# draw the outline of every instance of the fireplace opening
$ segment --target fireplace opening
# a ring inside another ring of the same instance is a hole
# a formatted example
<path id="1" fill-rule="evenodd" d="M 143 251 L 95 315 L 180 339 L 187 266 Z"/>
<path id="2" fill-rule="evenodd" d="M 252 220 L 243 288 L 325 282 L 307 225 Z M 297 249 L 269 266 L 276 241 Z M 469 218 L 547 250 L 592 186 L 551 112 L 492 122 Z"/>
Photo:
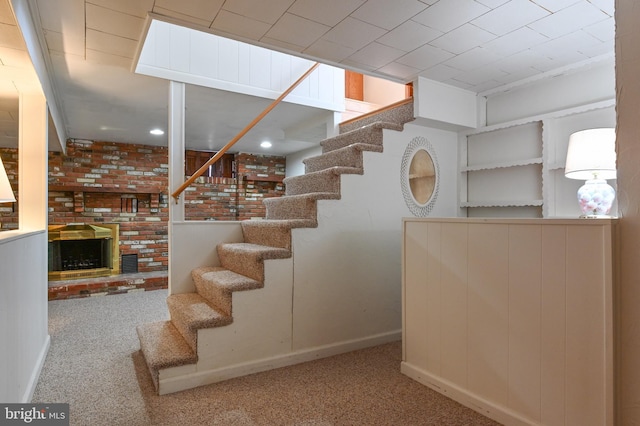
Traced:
<path id="1" fill-rule="evenodd" d="M 54 271 L 63 271 L 80 270 L 102 268 L 112 269 L 112 254 L 111 249 L 112 243 L 111 238 L 103 238 L 99 239 L 71 240 L 60 240 L 50 242 L 51 261 L 49 263 L 49 270 Z"/>
<path id="2" fill-rule="evenodd" d="M 48 277 L 50 281 L 83 278 L 108 276 L 120 273 L 119 244 L 119 224 L 101 224 L 101 226 L 82 224 L 70 224 L 68 225 L 49 225 L 48 260 Z"/>

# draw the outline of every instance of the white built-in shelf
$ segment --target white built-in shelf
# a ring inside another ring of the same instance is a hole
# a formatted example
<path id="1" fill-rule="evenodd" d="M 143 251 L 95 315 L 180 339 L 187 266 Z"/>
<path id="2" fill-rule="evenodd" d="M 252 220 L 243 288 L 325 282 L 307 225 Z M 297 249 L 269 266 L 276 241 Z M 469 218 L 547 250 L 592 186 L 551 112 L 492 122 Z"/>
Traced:
<path id="1" fill-rule="evenodd" d="M 535 158 L 526 159 L 515 161 L 499 162 L 495 163 L 467 166 L 463 166 L 461 169 L 462 172 L 468 172 L 497 169 L 504 168 L 524 166 L 543 163 L 542 157 L 537 157 Z"/>
<path id="2" fill-rule="evenodd" d="M 538 207 L 543 205 L 543 200 L 539 199 L 534 200 L 494 200 L 496 201 L 488 200 L 481 201 L 463 202 L 460 203 L 460 207 L 467 208 L 497 207 Z"/>

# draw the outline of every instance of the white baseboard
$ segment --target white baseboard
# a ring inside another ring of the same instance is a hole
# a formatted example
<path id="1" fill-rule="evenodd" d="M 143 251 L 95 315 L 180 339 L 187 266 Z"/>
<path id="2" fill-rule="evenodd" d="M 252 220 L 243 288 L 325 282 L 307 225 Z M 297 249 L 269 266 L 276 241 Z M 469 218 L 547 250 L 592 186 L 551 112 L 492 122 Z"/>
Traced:
<path id="1" fill-rule="evenodd" d="M 47 334 L 46 338 L 38 356 L 37 360 L 26 387 L 25 392 L 22 397 L 20 403 L 27 403 L 31 402 L 34 393 L 47 355 L 50 347 L 51 340 L 50 335 Z"/>
<path id="2" fill-rule="evenodd" d="M 495 404 L 455 384 L 427 372 L 405 362 L 401 362 L 401 372 L 411 378 L 441 394 L 473 410 L 506 426 L 534 426 L 540 424 L 522 416 L 506 407 Z"/>
<path id="3" fill-rule="evenodd" d="M 214 383 L 238 377 L 310 361 L 383 344 L 401 340 L 401 330 L 391 332 L 384 333 L 364 338 L 351 340 L 329 345 L 300 350 L 268 358 L 259 359 L 254 361 L 203 371 L 199 371 L 181 376 L 172 377 L 159 381 L 159 394 L 163 395 Z"/>

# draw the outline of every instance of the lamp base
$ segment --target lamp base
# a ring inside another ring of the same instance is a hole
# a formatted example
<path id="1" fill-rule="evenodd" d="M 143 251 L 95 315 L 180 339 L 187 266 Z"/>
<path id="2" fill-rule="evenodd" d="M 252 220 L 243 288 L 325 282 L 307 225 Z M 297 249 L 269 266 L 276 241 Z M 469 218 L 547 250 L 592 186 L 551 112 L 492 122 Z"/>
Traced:
<path id="1" fill-rule="evenodd" d="M 581 212 L 583 213 L 583 217 L 608 217 L 612 207 L 615 197 L 615 190 L 603 179 L 592 179 L 586 181 L 584 185 L 578 189 L 577 196 Z"/>

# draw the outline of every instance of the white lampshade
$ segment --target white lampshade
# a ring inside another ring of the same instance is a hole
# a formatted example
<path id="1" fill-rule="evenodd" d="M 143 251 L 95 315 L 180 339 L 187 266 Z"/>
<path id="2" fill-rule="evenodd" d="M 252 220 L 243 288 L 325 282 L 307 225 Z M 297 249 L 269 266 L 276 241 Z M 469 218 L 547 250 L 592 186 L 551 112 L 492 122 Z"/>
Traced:
<path id="1" fill-rule="evenodd" d="M 572 179 L 587 180 L 596 178 L 601 179 L 616 179 L 615 128 L 597 128 L 576 132 L 570 135 L 565 170 L 565 176 Z"/>
<path id="2" fill-rule="evenodd" d="M 15 202 L 16 200 L 9 181 L 3 163 L 0 157 L 0 203 Z"/>

